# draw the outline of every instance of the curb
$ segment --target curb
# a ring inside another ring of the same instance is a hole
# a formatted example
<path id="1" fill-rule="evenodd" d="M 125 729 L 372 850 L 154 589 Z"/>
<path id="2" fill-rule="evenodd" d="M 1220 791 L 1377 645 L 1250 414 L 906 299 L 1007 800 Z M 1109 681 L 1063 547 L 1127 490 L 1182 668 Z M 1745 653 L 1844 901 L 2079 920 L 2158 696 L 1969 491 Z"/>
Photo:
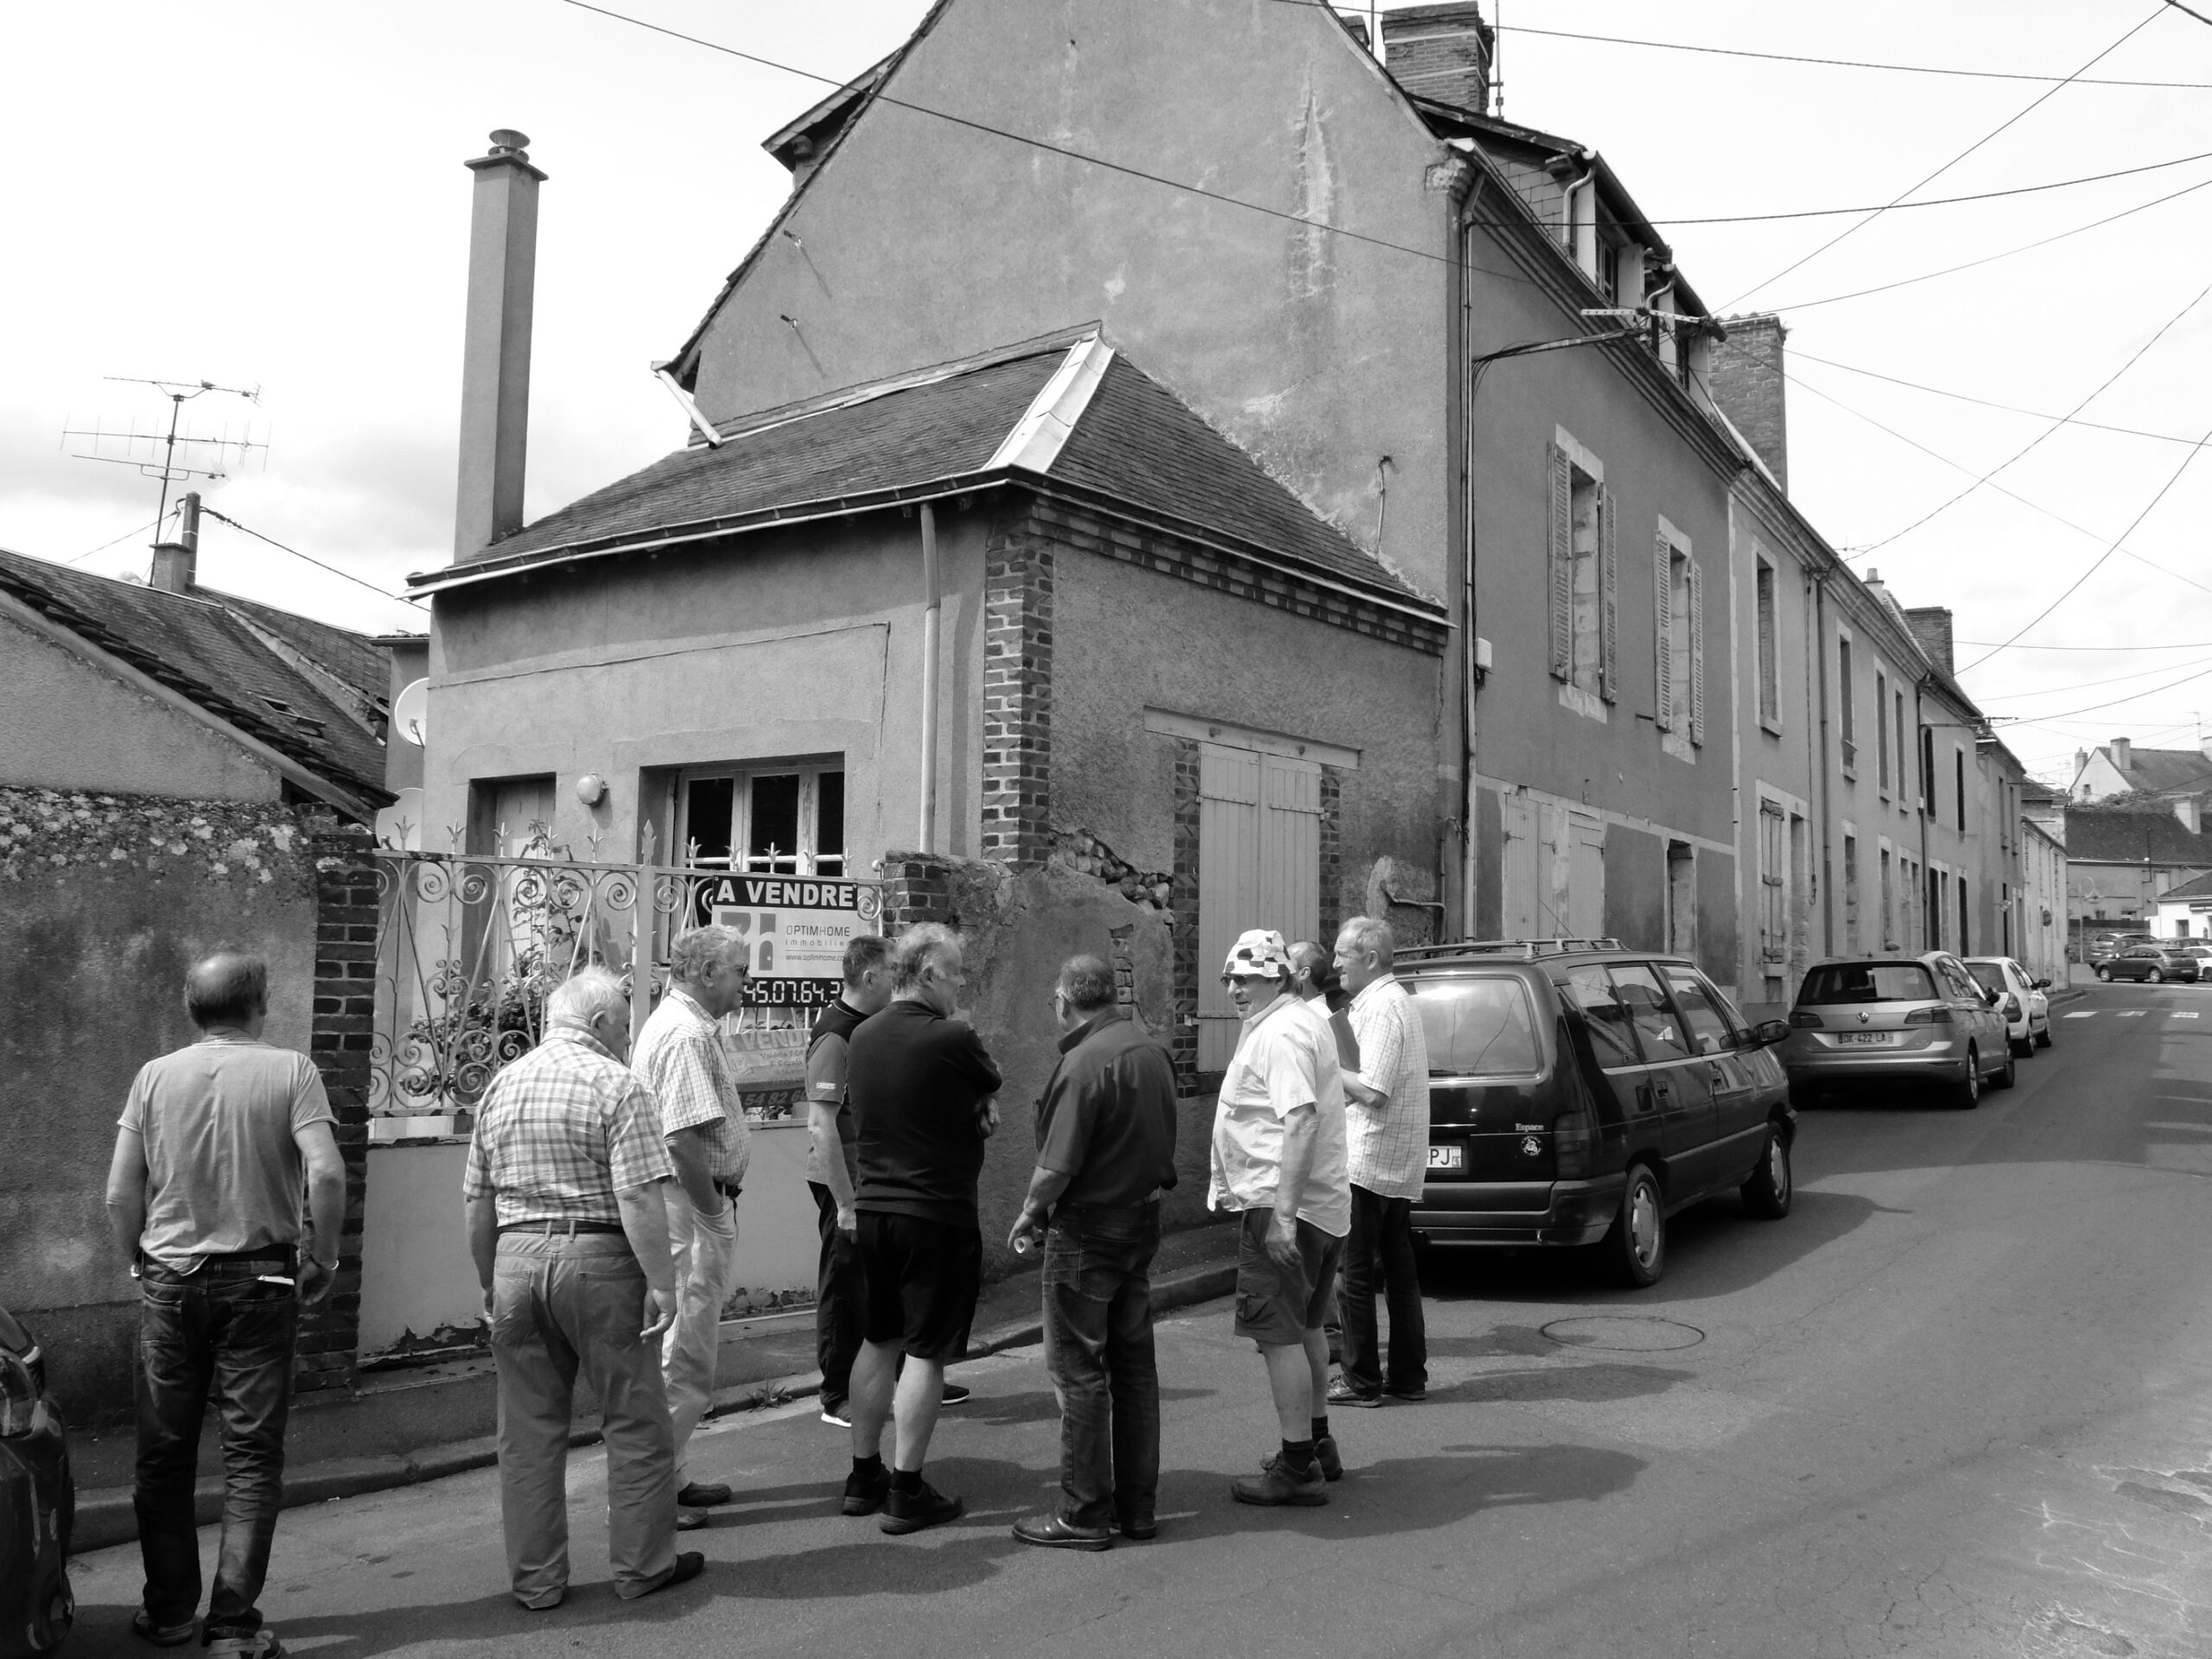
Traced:
<path id="1" fill-rule="evenodd" d="M 289 1509 L 416 1484 L 494 1465 L 498 1460 L 494 1437 L 486 1436 L 427 1446 L 404 1456 L 331 1459 L 287 1472 L 281 1506 Z M 69 1552 L 75 1554 L 134 1541 L 138 1535 L 132 1492 L 129 1488 L 108 1488 L 79 1493 Z M 1154 1282 L 1152 1306 L 1155 1315 L 1230 1294 L 1236 1277 L 1234 1264 L 1184 1270 Z M 715 1419 L 755 1408 L 777 1399 L 797 1399 L 819 1392 L 820 1372 L 811 1371 L 747 1383 L 718 1395 L 706 1415 Z M 982 1357 L 1042 1341 L 1041 1318 L 1003 1323 L 971 1338 L 967 1357 Z M 199 1483 L 194 1492 L 194 1522 L 202 1527 L 220 1519 L 225 1488 L 219 1476 Z M 594 1427 L 571 1432 L 571 1449 L 597 1444 L 600 1432 Z"/>

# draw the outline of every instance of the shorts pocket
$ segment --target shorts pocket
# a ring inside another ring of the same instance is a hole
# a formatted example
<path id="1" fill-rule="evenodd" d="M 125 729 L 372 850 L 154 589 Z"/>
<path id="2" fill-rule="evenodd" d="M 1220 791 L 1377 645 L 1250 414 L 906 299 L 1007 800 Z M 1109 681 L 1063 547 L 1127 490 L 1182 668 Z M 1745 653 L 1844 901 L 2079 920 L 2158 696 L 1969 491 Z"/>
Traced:
<path id="1" fill-rule="evenodd" d="M 1267 1323 L 1271 1311 L 1272 1299 L 1265 1295 L 1240 1293 L 1236 1298 L 1236 1321 L 1243 1325 L 1262 1325 Z"/>

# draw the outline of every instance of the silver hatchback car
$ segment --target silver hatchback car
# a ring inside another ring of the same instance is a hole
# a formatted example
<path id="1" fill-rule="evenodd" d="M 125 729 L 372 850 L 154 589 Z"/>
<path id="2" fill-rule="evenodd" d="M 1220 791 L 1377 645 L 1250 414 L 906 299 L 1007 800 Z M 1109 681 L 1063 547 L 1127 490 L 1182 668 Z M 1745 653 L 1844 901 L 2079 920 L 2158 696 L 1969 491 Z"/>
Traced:
<path id="1" fill-rule="evenodd" d="M 1832 960 L 1816 964 L 1807 973 L 1789 1020 L 1791 1035 L 1775 1051 L 1790 1079 L 1794 1103 L 1805 1108 L 1827 1088 L 1878 1083 L 1937 1084 L 1954 1105 L 1969 1109 L 1979 1104 L 1984 1082 L 2006 1088 L 2014 1081 L 2014 1063 L 2005 1016 L 1958 957 L 1943 951 L 1917 957 Z"/>

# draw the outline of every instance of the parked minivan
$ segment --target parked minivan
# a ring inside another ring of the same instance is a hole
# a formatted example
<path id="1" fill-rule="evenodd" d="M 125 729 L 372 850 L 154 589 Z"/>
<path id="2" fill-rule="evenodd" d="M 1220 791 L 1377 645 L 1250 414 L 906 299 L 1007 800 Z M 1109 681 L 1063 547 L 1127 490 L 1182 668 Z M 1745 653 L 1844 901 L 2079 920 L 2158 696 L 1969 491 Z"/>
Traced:
<path id="1" fill-rule="evenodd" d="M 1789 1033 L 1779 1020 L 1753 1028 L 1688 958 L 1630 951 L 1611 940 L 1556 940 L 1462 944 L 1399 951 L 1396 972 L 1422 1018 L 1429 1058 L 1431 1128 L 1427 1183 L 1411 1220 L 1416 1237 L 1433 1246 L 1596 1247 L 1613 1273 L 1633 1287 L 1656 1283 L 1666 1267 L 1666 1217 L 1707 1197 L 1738 1190 L 1751 1214 L 1777 1219 L 1790 1210 L 1796 1118 L 1772 1046 Z"/>

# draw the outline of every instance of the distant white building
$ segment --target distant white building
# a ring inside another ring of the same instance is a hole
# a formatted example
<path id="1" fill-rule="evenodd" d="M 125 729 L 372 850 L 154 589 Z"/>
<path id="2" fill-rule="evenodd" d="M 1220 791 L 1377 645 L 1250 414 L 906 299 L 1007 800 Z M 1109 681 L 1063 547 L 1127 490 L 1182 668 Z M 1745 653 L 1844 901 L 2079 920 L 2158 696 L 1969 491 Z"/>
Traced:
<path id="1" fill-rule="evenodd" d="M 2160 938 L 2212 940 L 2212 874 L 2196 878 L 2171 889 L 2158 898 L 2152 932 Z"/>
<path id="2" fill-rule="evenodd" d="M 2212 739 L 2207 739 L 2198 749 L 2139 749 L 2127 738 L 2117 738 L 2107 745 L 2076 753 L 2075 774 L 2068 788 L 2069 798 L 2076 803 L 2099 802 L 2126 793 L 2175 798 L 2212 793 Z"/>
<path id="3" fill-rule="evenodd" d="M 2055 828 L 2031 816 L 2021 820 L 2019 912 L 2016 957 L 2036 977 L 2048 976 L 2061 985 L 2066 982 L 2068 917 L 2067 887 L 2067 854 L 2062 824 Z"/>

